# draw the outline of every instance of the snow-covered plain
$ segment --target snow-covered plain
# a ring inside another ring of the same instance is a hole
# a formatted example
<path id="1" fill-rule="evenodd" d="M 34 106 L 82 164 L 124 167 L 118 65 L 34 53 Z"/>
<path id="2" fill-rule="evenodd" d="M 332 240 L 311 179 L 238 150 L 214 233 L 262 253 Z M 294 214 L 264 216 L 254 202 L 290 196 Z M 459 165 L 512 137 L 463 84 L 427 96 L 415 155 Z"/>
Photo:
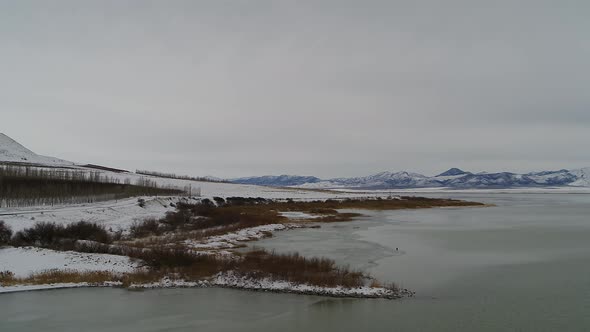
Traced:
<path id="1" fill-rule="evenodd" d="M 59 224 L 68 224 L 83 221 L 96 223 L 105 227 L 115 232 L 120 230 L 125 231 L 136 221 L 141 221 L 148 218 L 160 218 L 164 216 L 166 212 L 175 210 L 172 204 L 176 204 L 179 200 L 194 201 L 193 199 L 181 197 L 142 197 L 146 200 L 144 207 L 140 207 L 138 203 L 138 198 L 133 198 L 115 201 L 110 201 L 94 203 L 65 206 L 47 206 L 20 208 L 8 208 L 0 209 L 0 219 L 10 226 L 14 232 L 33 226 L 36 222 L 47 222 Z"/>
<path id="2" fill-rule="evenodd" d="M 62 270 L 85 271 L 103 271 L 118 272 L 122 273 L 131 272 L 138 268 L 140 264 L 127 257 L 105 254 L 92 254 L 69 251 L 64 252 L 32 247 L 24 247 L 20 248 L 4 248 L 0 249 L 0 271 L 9 271 L 14 273 L 16 277 L 26 277 L 34 273 L 57 269 Z"/>

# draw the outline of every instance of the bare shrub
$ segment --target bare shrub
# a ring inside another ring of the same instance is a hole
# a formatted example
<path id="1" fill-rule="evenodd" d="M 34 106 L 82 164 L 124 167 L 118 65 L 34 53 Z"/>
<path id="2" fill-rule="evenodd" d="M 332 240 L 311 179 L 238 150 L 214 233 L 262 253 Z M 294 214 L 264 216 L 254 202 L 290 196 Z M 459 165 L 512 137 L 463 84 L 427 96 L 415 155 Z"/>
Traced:
<path id="1" fill-rule="evenodd" d="M 350 270 L 348 267 L 337 266 L 333 260 L 326 258 L 320 258 L 316 257 L 308 258 L 302 256 L 298 253 L 280 254 L 263 250 L 254 250 L 243 255 L 243 259 L 239 261 L 234 268 L 236 272 L 248 277 L 259 278 L 269 278 L 273 280 L 280 280 L 292 282 L 300 284 L 307 284 L 325 287 L 334 287 L 338 286 L 351 287 L 359 287 L 364 285 L 367 277 L 362 272 Z"/>
<path id="2" fill-rule="evenodd" d="M 112 243 L 112 236 L 106 230 L 103 226 L 83 221 L 65 226 L 53 223 L 41 222 L 36 223 L 33 227 L 22 230 L 16 233 L 10 242 L 16 246 L 33 246 L 49 248 L 59 250 L 73 250 L 77 240 L 85 240 L 94 241 L 102 243 Z"/>
<path id="3" fill-rule="evenodd" d="M 140 222 L 138 221 L 134 221 L 130 228 L 130 236 L 133 238 L 141 238 L 153 235 L 159 236 L 159 235 L 163 234 L 164 230 L 160 225 L 157 219 L 152 218 L 148 218 Z"/>
<path id="4" fill-rule="evenodd" d="M 5 245 L 9 243 L 12 236 L 12 230 L 5 222 L 0 220 L 0 246 Z"/>

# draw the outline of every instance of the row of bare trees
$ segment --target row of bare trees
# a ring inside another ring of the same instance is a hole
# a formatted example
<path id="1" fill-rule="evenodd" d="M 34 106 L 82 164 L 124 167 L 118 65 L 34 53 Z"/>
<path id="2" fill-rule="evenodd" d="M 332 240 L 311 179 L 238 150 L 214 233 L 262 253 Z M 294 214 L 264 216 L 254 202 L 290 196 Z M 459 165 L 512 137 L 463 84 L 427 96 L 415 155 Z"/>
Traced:
<path id="1" fill-rule="evenodd" d="M 219 179 L 215 179 L 208 177 L 195 177 L 184 175 L 180 175 L 172 173 L 167 173 L 154 171 L 142 170 L 136 170 L 136 174 L 152 176 L 165 178 L 196 181 L 205 182 L 227 183 L 230 182 L 225 180 Z"/>
<path id="2" fill-rule="evenodd" d="M 145 177 L 140 177 L 132 185 L 130 177 L 122 181 L 118 178 L 108 176 L 101 172 L 64 169 L 48 169 L 26 166 L 2 166 L 0 170 L 0 207 L 22 207 L 31 206 L 88 203 L 107 200 L 119 199 L 136 196 L 183 195 L 199 196 L 200 190 L 194 189 L 189 186 L 182 188 L 170 186 L 161 186 L 155 181 Z"/>

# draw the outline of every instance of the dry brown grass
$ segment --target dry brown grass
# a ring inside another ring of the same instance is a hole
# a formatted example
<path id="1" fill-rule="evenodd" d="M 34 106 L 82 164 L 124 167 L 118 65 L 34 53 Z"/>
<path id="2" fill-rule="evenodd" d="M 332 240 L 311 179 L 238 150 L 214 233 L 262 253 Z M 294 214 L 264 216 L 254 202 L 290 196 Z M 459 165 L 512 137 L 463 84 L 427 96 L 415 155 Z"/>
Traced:
<path id="1" fill-rule="evenodd" d="M 355 287 L 364 286 L 367 276 L 359 271 L 355 271 L 345 266 L 338 266 L 333 260 L 322 257 L 315 257 L 309 258 L 302 256 L 298 253 L 280 254 L 263 250 L 256 250 L 243 254 L 242 259 L 231 270 L 246 276 L 257 278 L 268 278 L 275 280 L 287 281 L 299 284 L 308 284 L 317 286 L 328 287 L 344 286 L 345 287 Z"/>
<path id="2" fill-rule="evenodd" d="M 175 244 L 180 246 L 186 240 L 202 240 L 212 236 L 216 236 L 238 231 L 242 229 L 264 225 L 294 221 L 280 215 L 279 211 L 284 212 L 288 211 L 309 213 L 322 216 L 308 221 L 315 223 L 344 222 L 352 220 L 362 214 L 339 212 L 339 210 L 348 209 L 386 210 L 426 208 L 448 206 L 483 206 L 479 203 L 445 199 L 435 199 L 416 197 L 404 197 L 400 199 L 355 199 L 301 202 L 297 201 L 275 201 L 256 199 L 233 198 L 226 201 L 220 199 L 218 206 L 209 201 L 199 204 L 179 204 L 177 211 L 170 213 L 160 220 L 147 220 L 142 223 L 134 224 L 132 236 L 121 244 L 143 247 L 151 247 Z M 296 222 L 308 222 L 303 219 Z"/>
<path id="3" fill-rule="evenodd" d="M 4 286 L 23 285 L 43 285 L 63 283 L 87 283 L 93 285 L 100 285 L 109 282 L 121 282 L 124 288 L 134 284 L 142 284 L 154 282 L 162 279 L 165 275 L 162 271 L 140 271 L 124 274 L 105 271 L 85 271 L 63 270 L 50 270 L 32 274 L 24 278 L 13 277 L 15 276 L 3 277 L 0 273 L 0 285 Z"/>
<path id="4" fill-rule="evenodd" d="M 117 275 L 110 272 L 102 271 L 87 271 L 59 270 L 50 270 L 32 274 L 25 278 L 12 277 L 0 278 L 0 282 L 3 286 L 18 285 L 43 284 L 68 283 L 81 283 L 85 282 L 93 284 L 99 284 L 108 281 L 114 281 L 120 278 Z"/>

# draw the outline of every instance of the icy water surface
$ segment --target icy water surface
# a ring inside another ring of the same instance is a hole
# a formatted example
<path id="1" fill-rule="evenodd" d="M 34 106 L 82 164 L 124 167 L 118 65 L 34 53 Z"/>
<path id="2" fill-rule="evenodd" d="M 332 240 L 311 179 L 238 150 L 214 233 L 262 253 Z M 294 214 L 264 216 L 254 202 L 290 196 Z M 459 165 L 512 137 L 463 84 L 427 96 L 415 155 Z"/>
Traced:
<path id="1" fill-rule="evenodd" d="M 576 194 L 472 194 L 453 197 L 498 204 L 490 208 L 452 208 L 405 211 L 373 212 L 356 222 L 322 225 L 322 229 L 308 229 L 280 232 L 273 238 L 258 242 L 257 245 L 283 252 L 296 250 L 306 255 L 324 255 L 335 259 L 340 263 L 367 270 L 384 281 L 394 281 L 417 292 L 417 297 L 400 301 L 344 299 L 237 291 L 224 289 L 156 290 L 137 292 L 115 289 L 73 289 L 0 295 L 0 331 L 333 331 L 590 331 L 590 195 Z"/>

